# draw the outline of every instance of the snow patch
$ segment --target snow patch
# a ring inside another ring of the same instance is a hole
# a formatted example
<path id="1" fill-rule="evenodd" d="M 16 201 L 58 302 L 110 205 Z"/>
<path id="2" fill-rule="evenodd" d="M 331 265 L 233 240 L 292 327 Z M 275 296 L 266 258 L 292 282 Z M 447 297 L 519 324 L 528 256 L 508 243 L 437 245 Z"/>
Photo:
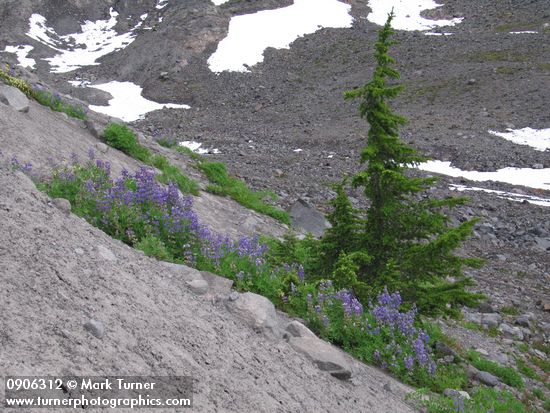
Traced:
<path id="1" fill-rule="evenodd" d="M 213 3 L 218 6 L 223 4 L 229 1 L 230 0 L 212 0 Z"/>
<path id="2" fill-rule="evenodd" d="M 291 43 L 299 37 L 308 34 L 313 33 L 324 27 L 340 28 L 351 27 L 353 19 L 350 14 L 351 6 L 336 0 L 295 0 L 293 5 L 273 10 L 260 11 L 252 14 L 237 16 L 231 18 L 227 37 L 220 42 L 216 51 L 208 60 L 210 70 L 217 73 L 224 71 L 248 72 L 247 66 L 251 66 L 263 61 L 263 52 L 267 47 L 282 48 L 289 48 Z"/>
<path id="3" fill-rule="evenodd" d="M 168 0 L 158 0 L 158 1 L 155 7 L 159 10 L 164 8 L 168 4 Z"/>
<path id="4" fill-rule="evenodd" d="M 500 137 L 520 145 L 527 145 L 539 151 L 544 151 L 550 148 L 550 128 L 544 129 L 540 129 L 538 130 L 527 127 L 522 129 L 506 129 L 506 132 L 499 132 L 490 130 L 489 133 Z"/>
<path id="5" fill-rule="evenodd" d="M 119 118 L 126 122 L 131 122 L 143 118 L 145 114 L 149 112 L 166 108 L 174 108 L 189 109 L 189 105 L 175 104 L 167 104 L 159 103 L 145 99 L 142 95 L 142 87 L 131 82 L 124 82 L 112 81 L 104 84 L 94 85 L 90 85 L 90 87 L 105 91 L 111 94 L 114 97 L 108 101 L 108 106 L 89 105 L 91 110 L 111 116 Z"/>
<path id="6" fill-rule="evenodd" d="M 113 29 L 117 22 L 118 13 L 111 8 L 109 12 L 110 16 L 109 20 L 85 21 L 81 26 L 81 33 L 75 33 L 59 36 L 54 29 L 48 26 L 46 18 L 36 13 L 32 14 L 29 20 L 29 30 L 26 34 L 33 39 L 59 52 L 55 57 L 43 59 L 49 62 L 52 73 L 66 73 L 84 66 L 97 65 L 97 59 L 110 53 L 124 48 L 134 41 L 136 35 L 134 31 L 142 25 L 141 20 L 130 32 L 119 34 Z"/>
<path id="7" fill-rule="evenodd" d="M 550 207 L 550 199 L 534 196 L 514 193 L 477 187 L 470 187 L 463 185 L 454 185 L 454 184 L 449 187 L 451 190 L 455 190 L 459 192 L 468 191 L 472 191 L 483 192 L 496 195 L 500 198 L 510 200 L 517 202 L 521 202 L 526 201 L 533 204 L 548 207 Z"/>
<path id="8" fill-rule="evenodd" d="M 550 190 L 550 168 L 543 169 L 521 168 L 516 168 L 508 167 L 492 172 L 466 171 L 451 166 L 451 162 L 439 161 L 437 159 L 418 164 L 417 168 L 424 171 L 441 174 L 454 177 L 461 177 L 473 181 L 494 181 L 540 189 Z"/>
<path id="9" fill-rule="evenodd" d="M 90 84 L 91 86 L 91 82 L 87 80 L 83 80 L 78 78 L 74 79 L 76 80 L 68 81 L 72 86 L 79 88 L 84 88 L 89 86 Z"/>
<path id="10" fill-rule="evenodd" d="M 538 32 L 536 31 L 513 31 L 508 33 L 512 34 L 538 34 Z"/>
<path id="11" fill-rule="evenodd" d="M 27 45 L 21 45 L 17 46 L 6 46 L 4 52 L 16 54 L 19 66 L 23 67 L 27 67 L 33 69 L 35 68 L 36 63 L 35 59 L 28 57 L 29 51 L 33 50 L 33 46 Z"/>
<path id="12" fill-rule="evenodd" d="M 183 141 L 178 143 L 178 145 L 189 149 L 193 152 L 200 154 L 206 154 L 210 153 L 214 154 L 218 154 L 222 153 L 216 148 L 212 149 L 207 149 L 201 148 L 202 144 L 198 142 L 194 141 Z"/>
<path id="13" fill-rule="evenodd" d="M 437 20 L 426 19 L 420 15 L 422 11 L 442 7 L 433 0 L 370 0 L 369 5 L 372 11 L 367 17 L 368 20 L 379 25 L 384 25 L 390 12 L 393 8 L 395 16 L 392 22 L 392 27 L 397 30 L 404 30 L 411 31 L 418 30 L 422 31 L 444 26 L 452 26 L 462 22 L 463 18 L 454 18 L 450 20 L 441 19 Z"/>

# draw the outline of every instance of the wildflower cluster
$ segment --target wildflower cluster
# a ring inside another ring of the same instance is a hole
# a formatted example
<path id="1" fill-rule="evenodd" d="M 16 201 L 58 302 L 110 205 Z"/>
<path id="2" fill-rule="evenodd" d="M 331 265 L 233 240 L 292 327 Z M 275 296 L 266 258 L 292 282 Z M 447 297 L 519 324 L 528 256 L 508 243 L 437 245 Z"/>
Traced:
<path id="1" fill-rule="evenodd" d="M 383 367 L 395 372 L 412 372 L 416 369 L 425 370 L 431 375 L 435 374 L 436 366 L 431 354 L 429 335 L 423 330 L 415 326 L 417 310 L 414 306 L 408 311 L 402 313 L 399 309 L 403 303 L 400 294 L 396 292 L 391 294 L 385 289 L 377 298 L 377 303 L 371 306 L 366 322 L 366 330 L 371 337 L 383 337 L 373 354 L 375 360 Z"/>
<path id="2" fill-rule="evenodd" d="M 199 269 L 212 271 L 235 280 L 238 288 L 256 291 L 276 300 L 283 295 L 283 283 L 266 265 L 267 246 L 256 237 L 243 237 L 235 241 L 228 236 L 220 235 L 201 223 L 192 208 L 192 197 L 181 196 L 177 185 L 170 180 L 165 186 L 156 181 L 154 170 L 144 166 L 132 174 L 124 169 L 120 177 L 113 180 L 109 163 L 95 158 L 94 152 L 90 149 L 87 164 L 81 165 L 76 155 L 71 157 L 71 166 L 57 169 L 49 183 L 41 185 L 53 197 L 62 197 L 68 199 L 73 207 L 73 211 L 110 235 L 132 246 L 142 249 L 148 254 L 164 260 L 186 263 Z"/>
<path id="3" fill-rule="evenodd" d="M 327 339 L 342 346 L 360 358 L 374 363 L 409 381 L 415 380 L 419 377 L 428 378 L 435 374 L 436 365 L 432 357 L 429 336 L 425 331 L 415 326 L 417 311 L 415 307 L 405 312 L 401 311 L 402 301 L 399 292 L 390 294 L 386 289 L 378 297 L 376 303 L 364 308 L 350 290 L 336 290 L 331 281 L 321 281 L 316 294 L 307 295 L 310 323 Z"/>

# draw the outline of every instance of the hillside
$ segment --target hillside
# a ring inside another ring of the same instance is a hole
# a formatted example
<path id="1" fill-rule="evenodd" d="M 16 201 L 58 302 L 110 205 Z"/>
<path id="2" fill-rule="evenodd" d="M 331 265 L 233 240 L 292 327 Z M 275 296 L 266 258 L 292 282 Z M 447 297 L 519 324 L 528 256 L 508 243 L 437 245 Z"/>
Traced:
<path id="1" fill-rule="evenodd" d="M 191 375 L 196 379 L 193 411 L 413 411 L 404 396 L 412 390 L 389 375 L 332 349 L 349 364 L 352 380 L 339 380 L 320 370 L 290 344 L 289 316 L 278 312 L 276 334 L 255 332 L 231 307 L 231 287 L 216 290 L 216 279 L 200 292 L 187 282 L 204 279 L 196 269 L 159 262 L 113 238 L 74 215 L 63 212 L 22 173 L 13 171 L 14 157 L 22 164 L 30 162 L 34 181 L 48 180 L 54 165 L 84 162 L 90 154 L 109 163 L 113 177 L 138 171 L 143 162 L 106 144 L 102 132 L 110 122 L 126 122 L 136 134 L 138 145 L 169 163 L 198 185 L 192 206 L 202 224 L 231 240 L 259 236 L 281 239 L 290 227 L 302 235 L 305 231 L 292 214 L 293 226 L 272 218 L 282 211 L 307 205 L 305 216 L 323 229 L 325 223 L 316 210 L 326 214 L 335 193 L 329 185 L 360 170 L 357 156 L 365 144 L 368 125 L 357 116 L 357 103 L 343 100 L 343 92 L 365 84 L 374 69 L 373 44 L 389 3 L 396 3 L 396 41 L 393 51 L 405 90 L 392 106 L 409 121 L 401 130 L 401 139 L 433 160 L 419 165 L 416 175 L 441 177 L 429 195 L 440 198 L 460 194 L 471 200 L 451 213 L 453 225 L 479 216 L 473 235 L 459 251 L 461 256 L 484 258 L 484 267 L 466 270 L 487 300 L 478 308 L 462 308 L 462 319 L 433 321 L 465 351 L 475 350 L 504 367 L 521 371 L 525 386 L 515 388 L 500 380 L 495 389 L 509 391 L 539 412 L 550 395 L 547 383 L 550 316 L 550 111 L 550 4 L 546 1 L 456 0 L 418 6 L 396 2 L 347 0 L 225 0 L 52 1 L 8 0 L 0 3 L 0 64 L 11 75 L 75 107 L 84 107 L 86 120 L 75 119 L 28 99 L 28 109 L 19 110 L 0 95 L 1 280 L 0 309 L 9 316 L 0 323 L 0 369 L 8 374 Z M 223 161 L 229 173 L 259 193 L 260 209 L 252 210 L 208 177 L 206 164 Z M 101 320 L 107 333 L 99 340 L 82 327 L 91 319 Z M 348 189 L 355 208 L 366 206 L 361 190 Z M 467 380 L 474 389 L 481 381 L 474 371 Z M 161 175 L 160 164 L 147 162 Z M 191 150 L 176 150 L 180 141 Z"/>

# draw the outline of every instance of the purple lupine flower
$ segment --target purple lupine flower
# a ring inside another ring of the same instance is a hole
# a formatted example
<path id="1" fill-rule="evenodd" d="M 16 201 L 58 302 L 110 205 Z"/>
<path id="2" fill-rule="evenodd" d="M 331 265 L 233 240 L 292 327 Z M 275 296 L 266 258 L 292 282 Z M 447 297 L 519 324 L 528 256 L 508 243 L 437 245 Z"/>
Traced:
<path id="1" fill-rule="evenodd" d="M 95 158 L 95 151 L 91 148 L 89 148 L 88 151 L 88 157 L 90 161 L 93 161 Z"/>
<path id="2" fill-rule="evenodd" d="M 410 371 L 412 370 L 414 363 L 414 358 L 411 356 L 406 356 L 404 359 L 404 364 L 406 369 Z"/>

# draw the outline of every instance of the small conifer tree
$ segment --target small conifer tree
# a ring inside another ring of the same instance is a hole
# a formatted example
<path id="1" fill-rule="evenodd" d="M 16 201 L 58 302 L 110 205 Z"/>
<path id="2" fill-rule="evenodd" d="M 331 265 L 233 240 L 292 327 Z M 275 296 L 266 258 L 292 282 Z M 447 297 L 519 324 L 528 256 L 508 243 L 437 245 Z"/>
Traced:
<path id="1" fill-rule="evenodd" d="M 471 233 L 475 220 L 465 222 L 456 227 L 450 226 L 449 219 L 441 210 L 465 203 L 465 198 L 432 199 L 420 195 L 436 182 L 434 178 L 422 178 L 411 176 L 410 168 L 427 159 L 399 139 L 399 127 L 406 123 L 406 119 L 392 112 L 388 102 L 400 93 L 403 87 L 395 84 L 389 85 L 386 81 L 399 79 L 399 73 L 391 66 L 396 62 L 388 55 L 389 47 L 396 43 L 390 40 L 393 30 L 390 25 L 394 15 L 392 10 L 385 25 L 380 31 L 375 47 L 376 68 L 372 80 L 360 87 L 345 93 L 346 99 L 360 99 L 359 113 L 370 125 L 366 147 L 361 152 L 360 161 L 367 167 L 353 177 L 353 186 L 363 188 L 370 205 L 364 214 L 366 218 L 362 229 L 354 228 L 348 206 L 342 199 L 335 201 L 335 209 L 331 216 L 336 225 L 328 234 L 329 240 L 324 243 L 330 246 L 330 258 L 338 257 L 336 243 L 341 246 L 340 250 L 352 256 L 354 251 L 368 254 L 369 260 L 362 259 L 358 272 L 358 279 L 370 294 L 363 288 L 359 298 L 366 301 L 386 286 L 392 290 L 399 290 L 405 299 L 418 302 L 421 310 L 433 313 L 447 311 L 449 306 L 472 305 L 481 297 L 464 291 L 469 282 L 462 274 L 463 265 L 478 265 L 480 260 L 458 257 L 452 253 Z M 449 275 L 459 281 L 451 284 L 445 280 Z"/>
<path id="2" fill-rule="evenodd" d="M 321 264 L 321 270 L 327 273 L 334 267 L 339 258 L 342 253 L 348 253 L 356 250 L 358 233 L 357 232 L 359 228 L 356 213 L 345 191 L 345 187 L 347 182 L 347 178 L 332 187 L 336 192 L 336 196 L 330 203 L 332 209 L 327 218 L 331 226 L 326 232 L 321 241 L 321 252 L 320 256 Z"/>

